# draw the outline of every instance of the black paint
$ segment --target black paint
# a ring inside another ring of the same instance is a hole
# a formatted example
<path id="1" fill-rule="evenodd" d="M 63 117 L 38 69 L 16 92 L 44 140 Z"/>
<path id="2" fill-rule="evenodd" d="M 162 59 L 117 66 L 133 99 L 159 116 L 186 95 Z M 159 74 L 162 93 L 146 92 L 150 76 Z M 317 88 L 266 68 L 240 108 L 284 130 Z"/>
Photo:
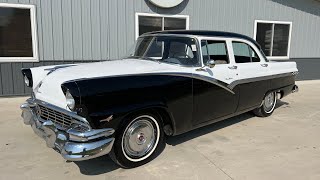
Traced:
<path id="1" fill-rule="evenodd" d="M 167 112 L 171 119 L 173 125 L 174 135 L 183 133 L 198 127 L 215 122 L 253 109 L 261 105 L 264 95 L 269 91 L 281 91 L 284 96 L 290 93 L 293 87 L 295 80 L 293 75 L 272 79 L 268 78 L 264 80 L 248 82 L 238 84 L 232 89 L 233 93 L 218 85 L 202 80 L 190 77 L 170 75 L 137 75 L 108 77 L 89 79 L 82 79 L 66 83 L 63 86 L 69 89 L 71 93 L 80 93 L 75 96 L 80 99 L 76 102 L 82 102 L 77 107 L 82 109 L 81 115 L 87 118 L 94 128 L 98 128 L 111 127 L 116 129 L 122 124 L 121 120 L 128 114 L 149 108 L 160 108 Z M 113 119 L 109 122 L 101 122 L 99 121 L 110 116 L 113 115 Z"/>

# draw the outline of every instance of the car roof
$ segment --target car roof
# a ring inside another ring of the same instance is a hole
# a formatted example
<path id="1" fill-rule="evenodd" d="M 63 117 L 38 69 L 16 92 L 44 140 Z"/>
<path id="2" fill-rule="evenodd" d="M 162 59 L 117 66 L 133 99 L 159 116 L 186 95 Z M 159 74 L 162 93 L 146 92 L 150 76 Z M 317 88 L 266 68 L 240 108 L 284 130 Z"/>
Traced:
<path id="1" fill-rule="evenodd" d="M 145 33 L 144 35 L 148 35 L 163 34 L 169 34 L 188 35 L 204 36 L 211 37 L 223 37 L 234 38 L 238 38 L 247 40 L 251 42 L 260 48 L 260 45 L 253 39 L 252 38 L 245 35 L 240 34 L 231 32 L 218 31 L 200 30 L 169 30 L 165 31 L 158 31 Z"/>

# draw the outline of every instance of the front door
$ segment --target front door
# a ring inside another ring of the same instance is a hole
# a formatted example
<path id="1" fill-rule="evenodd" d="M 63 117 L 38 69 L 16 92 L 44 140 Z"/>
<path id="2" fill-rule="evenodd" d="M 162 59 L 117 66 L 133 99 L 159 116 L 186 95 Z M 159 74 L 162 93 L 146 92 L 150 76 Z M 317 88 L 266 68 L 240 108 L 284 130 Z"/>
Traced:
<path id="1" fill-rule="evenodd" d="M 228 88 L 228 84 L 236 79 L 237 73 L 234 69 L 231 68 L 230 59 L 228 52 L 227 44 L 225 40 L 221 39 L 205 39 L 201 41 L 201 55 L 203 60 L 203 64 L 209 63 L 207 61 L 214 60 L 216 65 L 212 69 L 207 66 L 200 68 L 195 68 L 193 74 L 193 124 L 196 125 L 209 121 L 213 121 L 218 118 L 229 115 L 235 112 L 238 102 L 238 89 L 236 88 L 232 90 Z"/>

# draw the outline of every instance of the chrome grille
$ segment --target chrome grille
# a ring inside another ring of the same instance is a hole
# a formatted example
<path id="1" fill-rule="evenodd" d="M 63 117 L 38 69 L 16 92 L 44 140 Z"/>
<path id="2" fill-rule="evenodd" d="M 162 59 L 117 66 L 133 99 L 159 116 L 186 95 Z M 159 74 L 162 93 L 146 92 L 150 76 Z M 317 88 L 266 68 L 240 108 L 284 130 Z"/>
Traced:
<path id="1" fill-rule="evenodd" d="M 38 104 L 38 108 L 39 107 L 37 111 L 38 115 L 44 120 L 50 120 L 58 127 L 56 128 L 60 128 L 64 130 L 69 128 L 73 122 L 80 121 L 70 116 L 60 112 L 46 107 L 40 104 Z"/>

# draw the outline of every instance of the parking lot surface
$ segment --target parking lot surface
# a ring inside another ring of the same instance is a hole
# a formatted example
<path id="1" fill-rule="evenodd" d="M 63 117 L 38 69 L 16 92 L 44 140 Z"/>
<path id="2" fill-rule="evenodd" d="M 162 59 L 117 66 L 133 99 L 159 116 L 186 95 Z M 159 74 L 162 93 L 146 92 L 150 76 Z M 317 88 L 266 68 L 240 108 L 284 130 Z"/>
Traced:
<path id="1" fill-rule="evenodd" d="M 17 179 L 21 180 L 34 179 L 58 180 L 65 179 L 96 179 L 100 180 L 109 179 L 217 179 L 250 179 L 254 180 L 287 179 L 309 179 L 320 180 L 320 172 L 320 81 L 297 82 L 300 88 L 299 92 L 288 96 L 278 102 L 277 107 L 273 115 L 267 118 L 259 118 L 248 113 L 174 137 L 168 138 L 164 151 L 153 161 L 143 166 L 133 169 L 121 169 L 106 156 L 82 162 L 67 162 L 57 153 L 52 149 L 47 148 L 45 142 L 36 135 L 29 126 L 24 125 L 20 116 L 19 106 L 27 97 L 11 98 L 0 98 L 0 179 L 7 180 Z"/>

